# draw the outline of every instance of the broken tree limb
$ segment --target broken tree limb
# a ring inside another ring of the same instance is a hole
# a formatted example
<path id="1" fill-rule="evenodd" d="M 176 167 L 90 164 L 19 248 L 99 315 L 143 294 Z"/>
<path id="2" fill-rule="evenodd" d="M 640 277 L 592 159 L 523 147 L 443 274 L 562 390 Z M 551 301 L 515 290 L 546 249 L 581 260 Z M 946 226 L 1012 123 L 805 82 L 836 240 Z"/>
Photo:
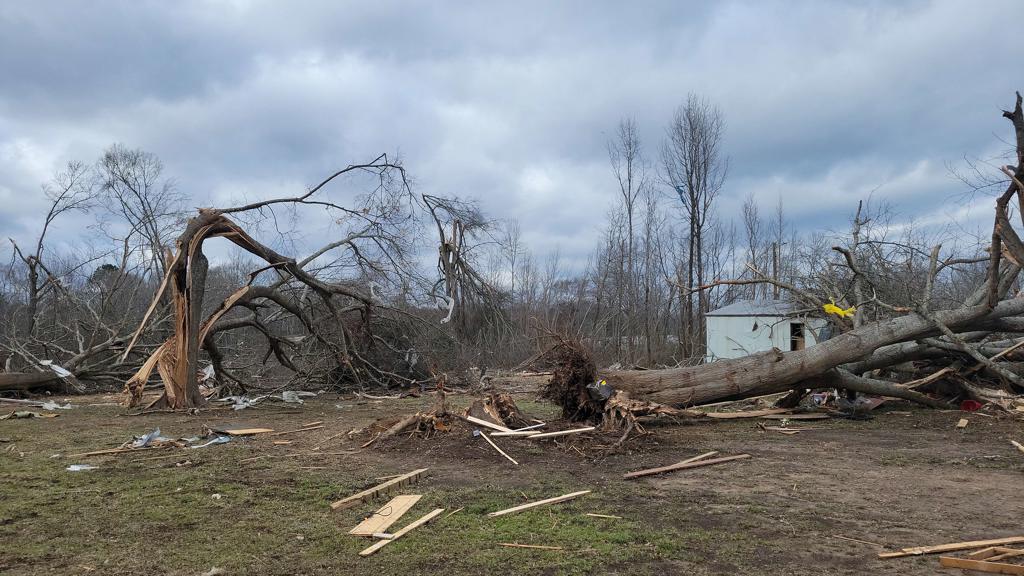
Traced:
<path id="1" fill-rule="evenodd" d="M 391 539 L 384 539 L 379 541 L 360 552 L 360 556 L 369 556 L 415 529 L 430 522 L 439 515 L 444 512 L 445 508 L 437 508 L 399 530 L 393 533 Z"/>
<path id="2" fill-rule="evenodd" d="M 489 517 L 496 517 L 522 511 L 536 507 L 551 504 L 558 503 L 573 499 L 591 492 L 590 490 L 584 490 L 546 499 L 494 512 L 488 514 Z"/>
<path id="3" fill-rule="evenodd" d="M 679 463 L 661 467 L 637 471 L 622 475 L 624 479 L 628 479 L 645 476 L 659 474 L 672 471 L 701 467 L 719 464 L 736 460 L 750 458 L 750 454 L 741 454 L 732 456 L 710 459 L 701 459 L 704 455 L 696 458 L 684 461 Z"/>
<path id="4" fill-rule="evenodd" d="M 350 507 L 364 501 L 369 500 L 388 491 L 413 481 L 417 479 L 429 469 L 424 468 L 411 471 L 381 484 L 334 502 L 330 505 L 332 510 L 336 511 Z"/>

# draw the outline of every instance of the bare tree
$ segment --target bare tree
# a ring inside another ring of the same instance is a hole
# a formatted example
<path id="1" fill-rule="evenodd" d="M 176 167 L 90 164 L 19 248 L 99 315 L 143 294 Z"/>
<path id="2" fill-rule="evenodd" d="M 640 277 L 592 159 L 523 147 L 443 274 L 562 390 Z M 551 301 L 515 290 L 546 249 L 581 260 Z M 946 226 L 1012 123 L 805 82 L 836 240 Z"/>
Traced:
<path id="1" fill-rule="evenodd" d="M 680 340 L 685 355 L 701 355 L 703 343 L 703 314 L 708 311 L 707 299 L 703 292 L 695 292 L 692 288 L 705 284 L 704 258 L 704 237 L 709 225 L 715 201 L 724 183 L 728 168 L 728 162 L 721 150 L 724 136 L 725 122 L 721 111 L 707 100 L 691 93 L 685 103 L 677 109 L 669 125 L 661 153 L 662 178 L 678 195 L 688 227 L 686 242 L 685 289 L 683 293 Z M 697 294 L 696 308 L 693 300 Z"/>

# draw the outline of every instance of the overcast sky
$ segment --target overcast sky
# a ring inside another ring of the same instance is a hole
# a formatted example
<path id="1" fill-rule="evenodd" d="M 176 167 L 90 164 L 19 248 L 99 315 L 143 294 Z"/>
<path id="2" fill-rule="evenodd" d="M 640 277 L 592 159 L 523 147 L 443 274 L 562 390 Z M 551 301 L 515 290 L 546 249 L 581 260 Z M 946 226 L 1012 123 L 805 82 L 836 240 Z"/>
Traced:
<path id="1" fill-rule="evenodd" d="M 1011 106 L 1014 90 L 1024 88 L 1020 37 L 1014 25 L 1022 6 L 1010 0 L 927 2 L 379 2 L 126 2 L 0 2 L 0 233 L 22 239 L 38 227 L 46 204 L 39 185 L 68 160 L 92 161 L 114 141 L 157 153 L 195 207 L 299 192 L 340 166 L 399 151 L 420 192 L 476 197 L 493 217 L 518 217 L 529 245 L 542 254 L 555 246 L 576 262 L 588 255 L 616 193 L 605 145 L 623 115 L 637 119 L 648 155 L 654 158 L 673 110 L 692 91 L 718 104 L 727 119 L 725 149 L 732 166 L 720 206 L 726 219 L 734 214 L 746 193 L 754 193 L 768 210 L 780 195 L 790 218 L 802 229 L 836 225 L 872 190 L 905 217 L 934 225 L 954 220 L 967 226 L 990 219 L 990 199 L 971 198 L 946 169 L 967 157 L 990 159 L 1005 151 L 1010 130 L 999 109 Z M 67 225 L 58 235 L 67 242 L 78 232 Z"/>

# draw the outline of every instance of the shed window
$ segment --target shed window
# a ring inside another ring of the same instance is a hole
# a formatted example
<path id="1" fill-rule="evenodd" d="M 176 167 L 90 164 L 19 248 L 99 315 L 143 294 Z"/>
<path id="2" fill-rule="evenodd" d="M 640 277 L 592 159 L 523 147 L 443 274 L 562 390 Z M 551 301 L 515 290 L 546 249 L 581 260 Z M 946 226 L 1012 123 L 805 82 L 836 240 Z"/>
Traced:
<path id="1" fill-rule="evenodd" d="M 802 350 L 805 348 L 804 325 L 801 323 L 792 322 L 794 323 L 790 323 L 790 351 Z"/>

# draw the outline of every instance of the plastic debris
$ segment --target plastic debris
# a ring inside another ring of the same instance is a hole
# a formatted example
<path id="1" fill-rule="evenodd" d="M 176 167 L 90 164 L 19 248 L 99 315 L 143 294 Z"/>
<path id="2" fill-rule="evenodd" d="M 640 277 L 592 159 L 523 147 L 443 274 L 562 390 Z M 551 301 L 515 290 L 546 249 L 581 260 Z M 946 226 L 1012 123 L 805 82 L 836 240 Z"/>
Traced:
<path id="1" fill-rule="evenodd" d="M 63 406 L 55 402 L 51 401 L 46 401 L 48 402 L 43 402 L 40 406 L 43 410 L 47 410 L 51 411 L 56 410 L 69 410 L 74 408 L 69 402 Z"/>
<path id="2" fill-rule="evenodd" d="M 218 436 L 213 439 L 203 444 L 199 445 L 193 445 L 188 448 L 194 449 L 203 448 L 212 445 L 218 444 L 222 444 L 230 442 L 230 436 Z"/>
<path id="3" fill-rule="evenodd" d="M 99 468 L 89 464 L 74 464 L 69 466 L 65 469 L 68 471 L 74 472 L 92 470 Z"/>
<path id="4" fill-rule="evenodd" d="M 842 318 L 852 317 L 856 311 L 856 307 L 852 306 L 846 309 L 841 308 L 835 304 L 834 300 L 831 300 L 829 304 L 822 305 L 824 312 L 838 316 Z"/>
<path id="5" fill-rule="evenodd" d="M 62 378 L 66 378 L 72 376 L 71 372 L 58 365 L 54 364 L 51 360 L 40 360 L 39 364 L 47 367 L 53 371 L 56 375 Z"/>
<path id="6" fill-rule="evenodd" d="M 137 438 L 131 443 L 130 447 L 135 448 L 140 448 L 146 446 L 155 440 L 160 439 L 160 430 L 159 427 L 142 436 Z"/>
<path id="7" fill-rule="evenodd" d="M 301 404 L 304 402 L 296 391 L 283 391 L 282 394 L 282 400 L 287 403 L 294 403 Z"/>

